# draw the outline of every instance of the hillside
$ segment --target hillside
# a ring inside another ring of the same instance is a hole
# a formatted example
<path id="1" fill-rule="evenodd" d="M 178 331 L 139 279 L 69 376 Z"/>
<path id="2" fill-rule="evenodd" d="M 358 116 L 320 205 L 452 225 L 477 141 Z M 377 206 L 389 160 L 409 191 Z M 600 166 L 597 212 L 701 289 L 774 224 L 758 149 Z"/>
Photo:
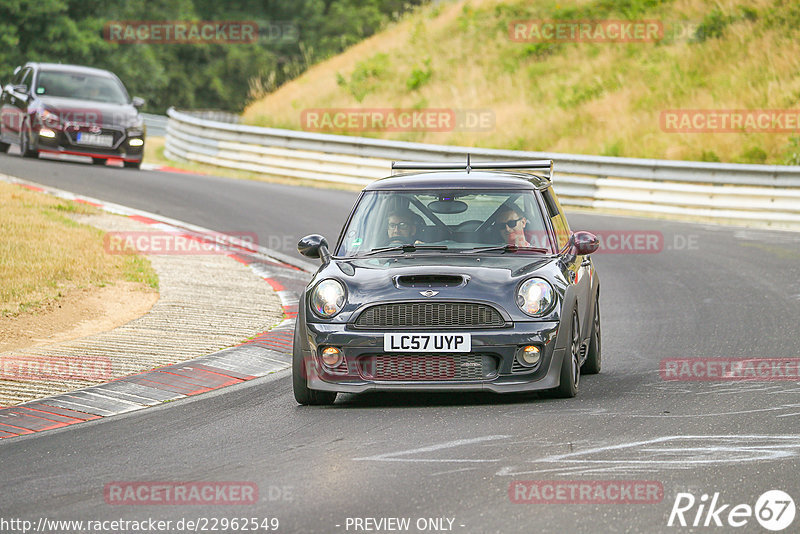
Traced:
<path id="1" fill-rule="evenodd" d="M 528 150 L 692 160 L 790 164 L 800 164 L 800 132 L 671 133 L 660 125 L 661 111 L 681 109 L 744 110 L 800 108 L 800 6 L 793 0 L 718 1 L 680 0 L 593 0 L 572 2 L 515 0 L 463 0 L 424 6 L 378 34 L 317 65 L 244 110 L 246 123 L 300 130 L 304 110 L 326 108 L 392 108 L 490 110 L 495 126 L 485 131 L 436 131 L 364 132 L 341 130 L 332 132 L 423 142 Z M 663 39 L 627 42 L 519 42 L 510 38 L 509 23 L 521 20 L 614 20 L 657 21 L 663 29 Z"/>

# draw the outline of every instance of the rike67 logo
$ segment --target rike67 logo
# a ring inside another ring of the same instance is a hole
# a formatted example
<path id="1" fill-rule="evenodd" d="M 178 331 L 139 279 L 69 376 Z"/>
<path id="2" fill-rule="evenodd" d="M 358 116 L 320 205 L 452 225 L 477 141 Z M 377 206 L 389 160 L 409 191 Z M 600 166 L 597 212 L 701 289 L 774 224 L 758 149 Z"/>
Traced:
<path id="1" fill-rule="evenodd" d="M 698 500 L 692 493 L 681 492 L 677 494 L 667 523 L 668 526 L 693 527 L 717 527 L 738 528 L 749 524 L 753 518 L 764 528 L 770 531 L 782 531 L 793 523 L 796 513 L 796 506 L 791 496 L 780 490 L 770 490 L 765 492 L 756 500 L 755 505 L 745 504 L 732 505 L 723 501 L 718 491 L 711 495 L 703 493 Z"/>

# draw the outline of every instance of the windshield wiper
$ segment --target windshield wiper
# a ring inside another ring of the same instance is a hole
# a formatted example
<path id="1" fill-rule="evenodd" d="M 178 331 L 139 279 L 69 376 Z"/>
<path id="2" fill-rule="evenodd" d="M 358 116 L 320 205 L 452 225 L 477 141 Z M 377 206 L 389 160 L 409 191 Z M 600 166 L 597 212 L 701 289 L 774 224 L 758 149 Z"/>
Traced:
<path id="1" fill-rule="evenodd" d="M 542 253 L 548 253 L 549 251 L 544 248 L 519 246 L 510 244 L 491 246 L 483 247 L 479 247 L 462 251 L 465 253 L 474 253 L 487 252 L 500 251 L 504 253 L 508 252 L 527 251 Z"/>
<path id="2" fill-rule="evenodd" d="M 364 256 L 374 255 L 383 252 L 393 251 L 412 252 L 420 250 L 447 250 L 449 247 L 442 245 L 422 245 L 405 244 L 401 245 L 383 247 L 372 249 L 367 253 Z"/>

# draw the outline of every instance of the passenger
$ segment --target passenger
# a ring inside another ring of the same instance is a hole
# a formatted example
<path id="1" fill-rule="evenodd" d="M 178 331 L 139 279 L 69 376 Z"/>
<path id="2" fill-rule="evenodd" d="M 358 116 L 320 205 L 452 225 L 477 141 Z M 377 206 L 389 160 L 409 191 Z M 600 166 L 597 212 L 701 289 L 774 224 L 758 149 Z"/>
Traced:
<path id="1" fill-rule="evenodd" d="M 503 243 L 520 247 L 528 247 L 532 246 L 530 240 L 525 231 L 527 220 L 519 209 L 513 204 L 508 204 L 503 206 L 497 215 L 495 225 L 498 229 L 501 238 Z"/>

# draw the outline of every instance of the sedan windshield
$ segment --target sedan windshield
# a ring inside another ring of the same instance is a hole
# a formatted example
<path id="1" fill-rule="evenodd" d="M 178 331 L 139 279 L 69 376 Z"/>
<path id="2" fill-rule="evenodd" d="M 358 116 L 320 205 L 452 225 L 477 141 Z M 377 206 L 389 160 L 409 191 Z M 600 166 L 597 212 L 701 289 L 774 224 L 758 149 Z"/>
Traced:
<path id="1" fill-rule="evenodd" d="M 387 253 L 398 254 L 414 252 L 431 253 L 452 252 L 467 253 L 475 251 L 498 253 L 513 253 L 524 252 L 551 253 L 553 249 L 534 190 L 483 190 L 427 191 L 368 191 L 362 195 L 344 232 L 337 248 L 337 257 L 352 257 Z"/>
<path id="2" fill-rule="evenodd" d="M 43 71 L 39 75 L 36 87 L 36 94 L 42 96 L 51 96 L 125 105 L 128 101 L 128 95 L 118 81 L 113 78 L 81 73 L 61 71 Z"/>

